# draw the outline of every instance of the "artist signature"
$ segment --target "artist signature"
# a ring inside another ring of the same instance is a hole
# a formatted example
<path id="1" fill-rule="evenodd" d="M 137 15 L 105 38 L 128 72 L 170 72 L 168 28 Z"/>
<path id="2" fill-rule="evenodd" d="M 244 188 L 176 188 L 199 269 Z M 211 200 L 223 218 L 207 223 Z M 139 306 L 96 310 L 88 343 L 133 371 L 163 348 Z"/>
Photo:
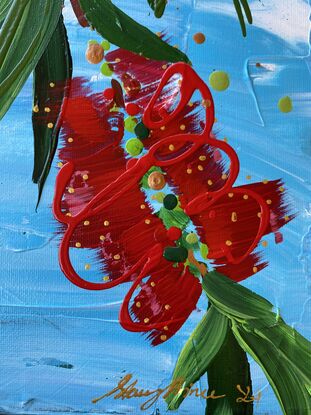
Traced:
<path id="1" fill-rule="evenodd" d="M 198 388 L 193 388 L 193 383 L 188 387 L 184 387 L 184 380 L 182 379 L 174 380 L 172 383 L 165 387 L 151 390 L 137 387 L 138 379 L 132 381 L 134 375 L 130 374 L 126 374 L 119 382 L 116 387 L 99 397 L 92 400 L 94 404 L 105 398 L 112 396 L 116 399 L 149 398 L 139 407 L 142 411 L 146 410 L 156 403 L 161 396 L 164 400 L 171 395 L 180 397 L 184 399 L 190 396 L 193 396 L 197 398 L 210 399 L 221 399 L 226 397 L 226 395 L 217 395 L 215 389 L 208 394 L 206 389 L 202 390 Z M 256 397 L 251 394 L 251 389 L 248 385 L 245 390 L 239 385 L 236 386 L 237 391 L 240 395 L 236 399 L 236 403 L 250 403 L 255 401 L 259 402 L 261 398 L 261 393 L 260 391 Z"/>

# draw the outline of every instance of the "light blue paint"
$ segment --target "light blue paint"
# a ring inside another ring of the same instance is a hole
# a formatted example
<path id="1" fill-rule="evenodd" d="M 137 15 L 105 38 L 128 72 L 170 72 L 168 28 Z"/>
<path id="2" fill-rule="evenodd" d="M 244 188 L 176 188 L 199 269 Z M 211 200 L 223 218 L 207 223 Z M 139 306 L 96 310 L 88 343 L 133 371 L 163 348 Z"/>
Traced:
<path id="1" fill-rule="evenodd" d="M 139 401 L 123 401 L 105 400 L 95 406 L 90 400 L 111 389 L 125 373 L 133 373 L 142 387 L 154 388 L 168 384 L 179 351 L 196 324 L 203 315 L 206 304 L 203 300 L 180 332 L 171 340 L 155 350 L 139 335 L 126 332 L 118 324 L 118 310 L 127 286 L 104 292 L 86 292 L 70 284 L 60 272 L 57 257 L 57 240 L 53 237 L 56 226 L 50 210 L 56 169 L 50 175 L 38 213 L 34 213 L 37 188 L 31 182 L 33 156 L 31 122 L 31 96 L 32 86 L 30 80 L 0 125 L 0 179 L 1 201 L 0 216 L 1 354 L 0 409 L 13 413 L 67 413 L 71 412 L 108 414 L 139 413 Z M 149 15 L 145 0 L 130 2 L 123 0 L 117 2 L 123 9 L 156 31 L 166 29 L 173 42 L 186 50 L 197 71 L 206 80 L 213 69 L 225 70 L 230 74 L 231 86 L 226 92 L 214 94 L 218 122 L 215 127 L 220 137 L 226 137 L 238 153 L 242 166 L 239 183 L 245 183 L 248 174 L 255 180 L 283 178 L 289 191 L 289 200 L 299 216 L 283 230 L 285 242 L 275 247 L 273 237 L 267 238 L 269 246 L 264 252 L 271 265 L 247 281 L 245 285 L 270 300 L 280 311 L 288 323 L 294 324 L 301 333 L 310 338 L 310 293 L 305 286 L 310 283 L 310 267 L 311 179 L 310 166 L 311 154 L 310 111 L 311 89 L 308 32 L 301 40 L 289 41 L 294 27 L 289 27 L 289 37 L 281 38 L 264 29 L 249 26 L 247 39 L 242 38 L 237 20 L 219 13 L 201 10 L 205 3 L 216 4 L 205 0 L 170 2 L 165 17 L 158 21 Z M 87 64 L 83 56 L 88 39 L 97 38 L 95 34 L 78 26 L 67 8 L 66 16 L 74 61 L 74 75 L 93 78 L 93 88 L 98 90 L 109 84 L 105 79 L 95 80 L 99 68 Z M 254 392 L 263 391 L 263 397 L 254 414 L 280 415 L 278 404 L 260 369 L 252 362 Z M 204 414 L 204 403 L 188 398 L 177 414 Z M 286 116 L 277 110 L 278 98 L 288 94 L 293 100 L 294 111 Z M 205 45 L 197 46 L 192 40 L 192 35 L 198 31 L 204 32 L 207 39 Z M 262 3 L 252 2 L 254 7 L 262 7 L 261 13 L 270 13 Z M 59 367 L 59 361 L 74 365 L 71 370 Z M 160 414 L 165 413 L 163 402 L 159 403 Z M 215 2 L 231 6 L 231 0 Z M 308 13 L 300 17 L 301 21 L 308 19 Z M 263 63 L 263 68 L 256 67 L 256 62 Z M 274 19 L 287 19 L 286 14 Z M 296 0 L 301 5 L 304 1 Z"/>

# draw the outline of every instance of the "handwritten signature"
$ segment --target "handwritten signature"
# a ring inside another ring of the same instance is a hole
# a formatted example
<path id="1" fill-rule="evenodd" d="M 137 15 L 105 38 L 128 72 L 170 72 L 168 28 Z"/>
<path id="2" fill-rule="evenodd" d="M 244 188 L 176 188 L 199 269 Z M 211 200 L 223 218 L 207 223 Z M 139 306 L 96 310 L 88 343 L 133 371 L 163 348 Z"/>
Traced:
<path id="1" fill-rule="evenodd" d="M 184 399 L 190 396 L 193 396 L 197 398 L 210 399 L 221 399 L 226 397 L 226 395 L 217 395 L 215 389 L 208 394 L 206 389 L 202 390 L 198 388 L 193 388 L 193 384 L 190 384 L 189 387 L 184 387 L 185 381 L 181 379 L 174 380 L 172 383 L 165 387 L 152 390 L 137 387 L 138 379 L 132 381 L 134 375 L 130 374 L 126 374 L 119 382 L 116 387 L 99 397 L 91 400 L 94 404 L 105 398 L 112 396 L 116 399 L 149 398 L 139 407 L 142 411 L 146 410 L 156 403 L 161 396 L 164 400 L 170 396 L 170 395 L 179 397 Z M 236 388 L 240 395 L 236 400 L 237 403 L 248 403 L 261 400 L 261 393 L 260 391 L 256 397 L 251 394 L 251 389 L 248 385 L 244 391 L 240 385 L 237 385 Z"/>

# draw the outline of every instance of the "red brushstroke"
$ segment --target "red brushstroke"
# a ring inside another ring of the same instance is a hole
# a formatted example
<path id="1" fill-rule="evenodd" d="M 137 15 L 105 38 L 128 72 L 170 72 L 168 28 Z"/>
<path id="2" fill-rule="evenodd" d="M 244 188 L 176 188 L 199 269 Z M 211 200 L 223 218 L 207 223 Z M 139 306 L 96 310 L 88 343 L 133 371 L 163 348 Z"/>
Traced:
<path id="1" fill-rule="evenodd" d="M 79 1 L 80 0 L 70 0 L 71 2 L 72 7 L 75 14 L 79 23 L 82 27 L 89 27 L 89 24 L 82 9 L 81 8 Z"/>

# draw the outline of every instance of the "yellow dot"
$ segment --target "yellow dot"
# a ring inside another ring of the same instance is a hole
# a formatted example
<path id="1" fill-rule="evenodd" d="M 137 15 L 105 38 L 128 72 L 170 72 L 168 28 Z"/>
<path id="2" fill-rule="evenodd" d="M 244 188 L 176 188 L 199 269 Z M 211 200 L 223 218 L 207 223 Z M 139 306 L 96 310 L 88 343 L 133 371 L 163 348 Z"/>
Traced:
<path id="1" fill-rule="evenodd" d="M 280 186 L 282 187 L 279 187 L 279 191 L 282 192 L 284 192 L 285 188 L 284 190 L 284 187 Z"/>
<path id="2" fill-rule="evenodd" d="M 84 220 L 84 226 L 86 226 L 90 225 L 90 221 L 86 220 L 85 222 Z"/>
<path id="3" fill-rule="evenodd" d="M 192 174 L 192 169 L 188 168 L 190 169 L 187 169 L 187 174 Z"/>
<path id="4" fill-rule="evenodd" d="M 119 254 L 116 254 L 116 256 L 115 254 L 113 258 L 116 260 L 120 260 L 120 258 L 121 258 Z"/>
<path id="5" fill-rule="evenodd" d="M 146 222 L 144 223 L 149 225 L 151 222 L 151 220 L 150 219 L 146 219 L 145 221 Z"/>
<path id="6" fill-rule="evenodd" d="M 155 285 L 155 282 L 151 282 L 150 286 L 151 284 L 151 287 L 155 287 L 156 283 Z"/>
<path id="7" fill-rule="evenodd" d="M 265 202 L 269 205 L 271 205 L 272 204 L 272 200 L 269 199 Z"/>
<path id="8" fill-rule="evenodd" d="M 189 102 L 188 105 L 190 107 L 192 107 L 194 105 L 193 102 Z"/>
<path id="9" fill-rule="evenodd" d="M 102 241 L 105 241 L 105 236 L 104 235 L 100 235 L 100 238 L 98 238 Z"/>
<path id="10" fill-rule="evenodd" d="M 213 183 L 213 181 L 209 179 L 207 182 L 210 187 Z"/>
<path id="11" fill-rule="evenodd" d="M 227 239 L 226 244 L 227 246 L 231 246 L 232 245 L 232 241 L 228 240 Z"/>
<path id="12" fill-rule="evenodd" d="M 162 35 L 162 33 L 160 32 L 156 32 L 156 35 L 159 37 L 163 36 Z"/>
<path id="13" fill-rule="evenodd" d="M 62 162 L 58 162 L 57 165 L 60 169 L 63 165 L 63 163 Z"/>
<path id="14" fill-rule="evenodd" d="M 44 111 L 48 113 L 52 111 L 51 110 L 49 107 L 46 107 L 45 106 Z"/>
<path id="15" fill-rule="evenodd" d="M 249 175 L 247 175 L 246 178 L 247 180 L 251 180 L 251 176 Z"/>
<path id="16" fill-rule="evenodd" d="M 211 101 L 208 99 L 204 99 L 206 100 L 202 100 L 202 105 L 204 108 L 208 108 L 211 107 Z M 217 121 L 215 118 L 215 122 Z"/>
<path id="17" fill-rule="evenodd" d="M 89 270 L 91 267 L 91 265 L 89 264 L 85 264 L 85 270 Z"/>
<path id="18" fill-rule="evenodd" d="M 110 277 L 109 279 L 109 276 L 104 276 L 103 279 L 105 281 L 109 281 Z"/>
<path id="19" fill-rule="evenodd" d="M 142 204 L 141 203 L 140 207 L 142 210 L 146 208 L 146 205 Z"/>
<path id="20" fill-rule="evenodd" d="M 263 247 L 267 247 L 268 246 L 268 242 L 266 241 L 262 241 L 261 243 Z"/>
<path id="21" fill-rule="evenodd" d="M 264 179 L 263 182 L 263 184 L 267 184 L 269 181 L 266 179 Z"/>
<path id="22" fill-rule="evenodd" d="M 177 45 L 172 46 L 177 49 L 179 49 L 179 46 Z"/>
<path id="23" fill-rule="evenodd" d="M 167 65 L 163 64 L 165 65 L 162 65 L 162 69 L 164 70 L 167 69 Z"/>
<path id="24" fill-rule="evenodd" d="M 260 212 L 257 213 L 258 218 L 261 218 L 262 217 L 262 213 Z"/>
<path id="25" fill-rule="evenodd" d="M 50 130 L 51 129 L 54 127 L 54 124 L 52 123 L 48 123 L 47 126 Z"/>
<path id="26" fill-rule="evenodd" d="M 121 59 L 120 58 L 116 58 L 115 61 L 117 63 L 121 62 Z"/>
<path id="27" fill-rule="evenodd" d="M 86 174 L 85 174 L 81 177 L 85 180 L 88 180 L 89 178 L 90 177 Z"/>
<path id="28" fill-rule="evenodd" d="M 226 174 L 222 174 L 222 179 L 225 180 L 227 179 L 228 175 Z"/>
<path id="29" fill-rule="evenodd" d="M 141 307 L 141 303 L 140 302 L 136 302 L 136 307 L 139 308 Z"/>
<path id="30" fill-rule="evenodd" d="M 73 194 L 75 192 L 74 188 L 70 187 L 69 186 L 68 191 L 69 193 Z"/>
<path id="31" fill-rule="evenodd" d="M 231 198 L 233 198 L 234 194 L 232 193 L 228 193 L 228 197 Z"/>
<path id="32" fill-rule="evenodd" d="M 205 155 L 201 155 L 200 157 L 199 155 L 199 160 L 201 161 L 205 161 L 206 160 L 206 156 Z"/>
<path id="33" fill-rule="evenodd" d="M 55 83 L 52 82 L 49 84 L 51 88 L 55 87 Z"/>
<path id="34" fill-rule="evenodd" d="M 166 304 L 165 307 L 166 310 L 169 310 L 171 308 L 170 305 Z"/>
<path id="35" fill-rule="evenodd" d="M 224 138 L 223 141 L 227 143 L 228 143 L 229 139 L 228 141 L 228 138 Z"/>
<path id="36" fill-rule="evenodd" d="M 203 171 L 204 169 L 202 165 L 198 165 L 197 167 L 199 171 Z"/>
<path id="37" fill-rule="evenodd" d="M 165 126 L 161 126 L 160 128 L 163 132 L 166 128 Z"/>
<path id="38" fill-rule="evenodd" d="M 255 273 L 259 270 L 258 269 L 257 267 L 253 267 L 253 273 Z"/>
<path id="39" fill-rule="evenodd" d="M 74 141 L 72 137 L 70 137 L 70 139 L 69 137 L 67 141 L 70 143 L 72 143 Z"/>
<path id="40" fill-rule="evenodd" d="M 236 212 L 232 212 L 231 217 L 231 221 L 233 222 L 237 222 L 237 213 Z"/>
<path id="41" fill-rule="evenodd" d="M 71 217 L 72 215 L 69 211 L 67 214 L 66 212 L 66 216 Z"/>
<path id="42" fill-rule="evenodd" d="M 161 341 L 166 341 L 167 340 L 167 336 L 165 335 L 161 335 L 160 337 Z"/>
<path id="43" fill-rule="evenodd" d="M 35 105 L 33 108 L 33 112 L 38 113 L 39 112 L 39 108 L 38 105 Z"/>
<path id="44" fill-rule="evenodd" d="M 104 226 L 107 227 L 108 227 L 110 223 L 107 219 L 105 222 L 104 220 Z"/>
<path id="45" fill-rule="evenodd" d="M 168 326 L 164 326 L 163 328 L 166 332 L 167 331 L 169 330 Z"/>
<path id="46" fill-rule="evenodd" d="M 144 321 L 144 323 L 148 323 L 150 321 L 149 318 L 145 318 Z"/>
<path id="47" fill-rule="evenodd" d="M 170 144 L 169 146 L 169 150 L 172 151 L 174 151 L 175 148 L 173 144 Z"/>
<path id="48" fill-rule="evenodd" d="M 79 242 L 78 242 L 74 245 L 78 248 L 82 247 L 81 246 L 81 243 Z"/>
<path id="49" fill-rule="evenodd" d="M 285 216 L 284 219 L 285 221 L 289 221 L 290 219 L 290 217 L 289 216 Z"/>
<path id="50" fill-rule="evenodd" d="M 186 128 L 187 127 L 183 124 L 181 125 L 180 126 L 180 130 L 184 131 Z"/>
<path id="51" fill-rule="evenodd" d="M 244 196 L 243 194 L 243 199 L 246 200 L 250 197 L 246 194 Z"/>

